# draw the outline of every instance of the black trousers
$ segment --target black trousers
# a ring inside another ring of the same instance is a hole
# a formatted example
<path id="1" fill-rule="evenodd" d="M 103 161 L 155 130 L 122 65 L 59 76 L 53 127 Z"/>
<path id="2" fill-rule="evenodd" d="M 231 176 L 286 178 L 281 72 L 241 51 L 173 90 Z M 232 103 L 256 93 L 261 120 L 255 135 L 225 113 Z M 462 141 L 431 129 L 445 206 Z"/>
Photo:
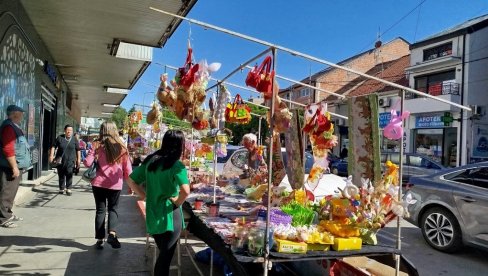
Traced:
<path id="1" fill-rule="evenodd" d="M 154 268 L 154 275 L 163 276 L 169 275 L 170 266 L 176 248 L 177 242 L 180 236 L 182 229 L 182 221 L 180 208 L 176 208 L 173 212 L 173 218 L 174 232 L 168 231 L 161 234 L 154 234 L 153 237 L 157 245 L 160 252 Z"/>
<path id="2" fill-rule="evenodd" d="M 22 179 L 22 173 L 19 177 L 15 178 L 12 177 L 13 173 L 11 168 L 4 168 L 0 167 L 0 224 L 3 224 L 9 220 L 13 216 L 12 209 L 14 202 L 20 183 Z"/>
<path id="3" fill-rule="evenodd" d="M 116 232 L 116 228 L 118 223 L 118 215 L 117 211 L 121 190 L 114 190 L 98 187 L 92 186 L 92 189 L 95 200 L 96 207 L 95 226 L 95 239 L 102 239 L 105 237 L 105 233 Z M 108 208 L 108 223 L 107 232 L 105 232 L 105 219 L 107 210 Z"/>
<path id="4" fill-rule="evenodd" d="M 59 190 L 70 189 L 71 189 L 73 177 L 73 172 L 74 166 L 63 166 L 57 168 L 59 184 Z"/>

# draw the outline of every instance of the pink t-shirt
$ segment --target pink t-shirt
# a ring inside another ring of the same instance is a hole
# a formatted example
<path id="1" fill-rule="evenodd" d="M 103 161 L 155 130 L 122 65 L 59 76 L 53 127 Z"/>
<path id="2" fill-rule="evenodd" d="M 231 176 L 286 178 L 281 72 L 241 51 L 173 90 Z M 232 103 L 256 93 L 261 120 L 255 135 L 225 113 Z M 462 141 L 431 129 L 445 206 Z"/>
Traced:
<path id="1" fill-rule="evenodd" d="M 98 165 L 96 173 L 96 177 L 91 182 L 92 186 L 115 190 L 122 190 L 123 182 L 126 178 L 127 179 L 132 172 L 132 166 L 127 154 L 121 157 L 120 163 L 110 164 L 107 161 L 106 155 L 104 149 L 100 148 L 97 152 L 98 156 Z M 88 167 L 91 166 L 94 161 L 95 157 L 95 152 L 92 148 L 88 153 L 88 154 L 84 161 L 84 165 Z"/>

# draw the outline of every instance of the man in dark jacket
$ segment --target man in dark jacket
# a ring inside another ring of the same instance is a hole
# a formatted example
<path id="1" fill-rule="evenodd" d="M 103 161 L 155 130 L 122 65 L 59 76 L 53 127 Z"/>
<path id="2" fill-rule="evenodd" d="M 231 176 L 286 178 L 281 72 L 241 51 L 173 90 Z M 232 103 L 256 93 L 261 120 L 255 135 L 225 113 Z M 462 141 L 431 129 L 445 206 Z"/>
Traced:
<path id="1" fill-rule="evenodd" d="M 71 188 L 72 184 L 73 173 L 75 169 L 80 169 L 81 157 L 79 143 L 75 136 L 74 138 L 73 127 L 70 125 L 66 125 L 64 129 L 64 134 L 57 137 L 51 150 L 49 161 L 51 164 L 55 158 L 61 158 L 61 164 L 57 168 L 58 175 L 59 181 L 59 194 L 66 192 L 66 195 L 71 196 L 72 194 Z"/>
<path id="2" fill-rule="evenodd" d="M 8 118 L 4 121 L 0 127 L 0 216 L 0 226 L 6 228 L 14 228 L 19 226 L 14 222 L 24 220 L 13 214 L 12 209 L 15 197 L 17 193 L 21 179 L 21 173 L 22 169 L 27 169 L 30 165 L 30 150 L 26 139 L 19 125 L 23 121 L 24 111 L 21 107 L 14 105 L 7 106 L 7 114 Z"/>

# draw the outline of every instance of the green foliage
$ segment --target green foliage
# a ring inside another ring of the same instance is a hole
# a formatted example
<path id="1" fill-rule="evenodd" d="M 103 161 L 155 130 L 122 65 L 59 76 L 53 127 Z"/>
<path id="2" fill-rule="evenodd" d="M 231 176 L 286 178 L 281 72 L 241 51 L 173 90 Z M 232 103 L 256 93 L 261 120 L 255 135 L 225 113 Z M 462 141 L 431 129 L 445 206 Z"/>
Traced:
<path id="1" fill-rule="evenodd" d="M 161 119 L 163 123 L 169 126 L 170 125 L 180 127 L 191 128 L 191 123 L 183 121 L 177 118 L 175 114 L 171 111 L 166 108 L 164 108 L 161 110 L 162 114 Z"/>
<path id="2" fill-rule="evenodd" d="M 233 132 L 233 139 L 230 143 L 234 145 L 238 145 L 242 140 L 242 138 L 245 134 L 250 133 L 258 134 L 259 126 L 259 117 L 253 115 L 250 123 L 245 125 L 229 123 L 225 123 L 225 127 L 229 129 Z M 269 127 L 266 119 L 267 109 L 257 106 L 250 104 L 247 105 L 251 108 L 251 112 L 255 114 L 259 114 L 265 116 L 261 120 L 261 134 L 262 142 L 264 142 L 264 138 L 269 135 L 267 135 L 269 131 Z"/>
<path id="3" fill-rule="evenodd" d="M 128 114 L 125 108 L 121 107 L 116 107 L 111 117 L 111 121 L 112 121 L 116 124 L 118 129 L 123 129 L 125 120 Z"/>

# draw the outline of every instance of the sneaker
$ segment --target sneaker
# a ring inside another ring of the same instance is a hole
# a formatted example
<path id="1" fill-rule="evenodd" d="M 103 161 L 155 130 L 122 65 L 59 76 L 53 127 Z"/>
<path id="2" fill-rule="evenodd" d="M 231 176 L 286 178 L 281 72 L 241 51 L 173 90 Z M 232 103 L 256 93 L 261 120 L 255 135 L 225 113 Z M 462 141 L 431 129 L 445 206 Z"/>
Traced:
<path id="1" fill-rule="evenodd" d="M 69 196 L 73 195 L 72 194 L 71 190 L 67 189 L 66 191 L 66 195 Z"/>
<path id="2" fill-rule="evenodd" d="M 103 240 L 97 240 L 96 244 L 95 245 L 96 249 L 100 249 L 99 250 L 103 249 Z"/>
<path id="3" fill-rule="evenodd" d="M 8 228 L 17 228 L 18 226 L 18 225 L 14 223 L 12 219 L 11 219 L 6 222 L 0 225 L 1 227 Z"/>
<path id="4" fill-rule="evenodd" d="M 58 194 L 64 194 L 64 190 L 59 190 Z"/>
<path id="5" fill-rule="evenodd" d="M 112 248 L 116 249 L 121 248 L 121 245 L 119 241 L 118 240 L 117 236 L 116 236 L 113 234 L 109 234 L 109 235 L 106 241 L 112 246 Z"/>
<path id="6" fill-rule="evenodd" d="M 14 215 L 13 215 L 11 219 L 13 221 L 22 221 L 25 220 L 21 217 Z"/>

